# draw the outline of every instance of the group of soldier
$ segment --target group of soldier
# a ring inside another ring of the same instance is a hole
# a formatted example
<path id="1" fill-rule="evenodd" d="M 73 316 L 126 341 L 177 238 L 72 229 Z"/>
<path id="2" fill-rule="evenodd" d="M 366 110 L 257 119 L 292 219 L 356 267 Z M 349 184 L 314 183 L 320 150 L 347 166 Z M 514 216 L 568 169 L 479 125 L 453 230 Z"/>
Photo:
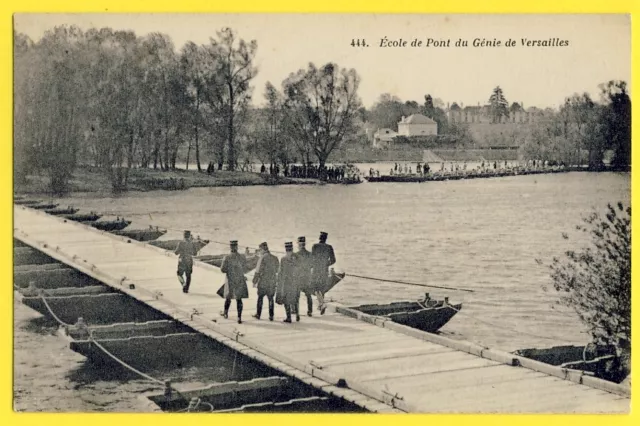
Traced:
<path id="1" fill-rule="evenodd" d="M 329 269 L 336 261 L 333 247 L 326 242 L 328 234 L 321 231 L 318 243 L 313 245 L 311 252 L 306 249 L 306 240 L 304 236 L 298 238 L 298 249 L 294 254 L 292 242 L 285 242 L 285 254 L 280 260 L 269 251 L 268 243 L 264 242 L 259 245 L 259 258 L 252 281 L 258 296 L 255 318 L 260 320 L 265 296 L 268 302 L 269 321 L 274 319 L 275 304 L 284 305 L 286 316 L 284 322 L 291 323 L 294 314 L 296 321 L 300 321 L 299 302 L 301 293 L 305 293 L 307 304 L 307 315 L 312 317 L 313 309 L 312 295 L 317 297 L 321 315 L 325 312 L 324 294 L 329 280 Z M 245 274 L 249 270 L 246 257 L 238 252 L 238 241 L 230 241 L 230 253 L 222 261 L 221 270 L 226 276 L 224 285 L 218 290 L 218 294 L 225 299 L 224 309 L 220 314 L 227 319 L 232 300 L 236 300 L 238 323 L 242 323 L 243 299 L 249 297 Z M 197 251 L 192 241 L 190 231 L 185 231 L 183 240 L 175 251 L 179 256 L 177 273 L 185 294 L 189 292 L 193 263 L 193 257 Z"/>

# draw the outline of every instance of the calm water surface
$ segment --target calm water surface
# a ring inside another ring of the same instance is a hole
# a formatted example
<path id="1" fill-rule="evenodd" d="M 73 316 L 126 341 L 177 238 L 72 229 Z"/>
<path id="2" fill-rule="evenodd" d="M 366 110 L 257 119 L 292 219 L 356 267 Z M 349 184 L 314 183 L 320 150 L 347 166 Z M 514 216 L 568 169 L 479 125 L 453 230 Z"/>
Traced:
<path id="1" fill-rule="evenodd" d="M 596 209 L 603 212 L 607 203 L 623 202 L 628 205 L 630 198 L 630 180 L 627 174 L 600 174 L 572 173 L 555 175 L 521 176 L 507 178 L 409 184 L 369 183 L 350 185 L 214 188 L 198 188 L 180 192 L 158 191 L 106 198 L 87 195 L 61 200 L 62 204 L 128 217 L 134 221 L 130 228 L 146 227 L 151 224 L 171 229 L 162 239 L 180 238 L 182 229 L 190 229 L 196 235 L 223 243 L 210 243 L 202 254 L 227 252 L 227 240 L 236 239 L 243 245 L 254 247 L 266 240 L 272 249 L 282 251 L 284 243 L 302 235 L 314 243 L 320 231 L 326 231 L 339 259 L 335 269 L 356 274 L 442 286 L 472 289 L 473 293 L 424 288 L 348 277 L 328 294 L 332 299 L 347 304 L 381 303 L 418 298 L 427 291 L 436 297 L 449 296 L 451 300 L 464 302 L 463 311 L 441 330 L 445 334 L 505 350 L 587 342 L 589 337 L 573 312 L 560 307 L 553 307 L 554 293 L 544 293 L 543 286 L 549 283 L 549 271 L 536 263 L 535 258 L 548 262 L 565 251 L 582 247 L 588 242 L 574 231 L 582 216 Z M 218 284 L 200 282 L 195 275 L 193 287 Z M 571 240 L 564 241 L 562 232 L 570 233 Z"/>

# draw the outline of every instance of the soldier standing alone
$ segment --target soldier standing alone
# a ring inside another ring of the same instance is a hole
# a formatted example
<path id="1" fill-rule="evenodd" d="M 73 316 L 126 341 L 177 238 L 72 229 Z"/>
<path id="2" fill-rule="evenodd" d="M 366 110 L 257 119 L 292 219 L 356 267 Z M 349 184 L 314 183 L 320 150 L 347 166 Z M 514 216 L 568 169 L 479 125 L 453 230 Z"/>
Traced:
<path id="1" fill-rule="evenodd" d="M 244 275 L 247 270 L 246 258 L 242 254 L 238 253 L 238 241 L 231 241 L 230 244 L 231 253 L 224 258 L 221 267 L 221 272 L 226 273 L 226 278 L 224 286 L 224 291 L 223 295 L 225 299 L 224 310 L 222 314 L 225 318 L 228 318 L 228 312 L 232 299 L 236 300 L 238 319 L 238 323 L 242 323 L 241 317 L 243 306 L 242 298 L 248 298 L 248 289 L 246 283 L 246 278 Z"/>
<path id="2" fill-rule="evenodd" d="M 183 293 L 188 293 L 190 285 L 193 266 L 193 256 L 197 255 L 197 250 L 191 236 L 191 232 L 188 230 L 184 230 L 184 240 L 179 243 L 175 252 L 179 257 L 177 272 L 178 278 L 183 288 Z M 184 274 L 186 277 L 186 283 L 183 277 Z"/>
<path id="3" fill-rule="evenodd" d="M 298 322 L 300 318 L 297 309 L 299 294 L 299 289 L 296 280 L 296 258 L 293 252 L 293 245 L 291 241 L 284 244 L 286 252 L 284 257 L 280 261 L 280 266 L 278 272 L 278 281 L 276 299 L 276 303 L 285 305 L 286 318 L 284 322 L 288 323 L 292 322 L 291 318 L 292 312 L 296 312 Z"/>
<path id="4" fill-rule="evenodd" d="M 326 243 L 328 235 L 326 232 L 321 232 L 320 235 L 319 242 L 313 245 L 312 250 L 312 267 L 311 286 L 318 299 L 320 312 L 322 316 L 326 308 L 324 301 L 324 292 L 327 286 L 329 278 L 328 273 L 328 268 L 336 262 L 334 251 L 332 246 Z"/>
<path id="5" fill-rule="evenodd" d="M 262 253 L 257 265 L 255 273 L 253 277 L 253 283 L 257 290 L 258 297 L 256 314 L 253 317 L 259 320 L 261 315 L 264 297 L 266 296 L 268 300 L 269 320 L 273 322 L 274 314 L 274 296 L 276 289 L 277 279 L 277 275 L 279 264 L 277 257 L 270 253 L 266 242 L 262 242 L 259 247 Z"/>

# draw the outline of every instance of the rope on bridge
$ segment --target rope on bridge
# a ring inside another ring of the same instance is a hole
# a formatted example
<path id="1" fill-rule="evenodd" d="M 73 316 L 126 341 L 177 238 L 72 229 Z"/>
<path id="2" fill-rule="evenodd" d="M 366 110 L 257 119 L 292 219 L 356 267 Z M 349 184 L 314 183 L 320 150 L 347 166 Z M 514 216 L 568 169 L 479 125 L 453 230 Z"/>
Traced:
<path id="1" fill-rule="evenodd" d="M 369 280 L 385 282 L 416 286 L 442 289 L 458 291 L 469 292 L 475 292 L 475 290 L 468 289 L 462 288 L 457 288 L 442 286 L 433 285 L 417 283 L 395 280 L 385 279 L 353 274 L 349 273 L 345 273 L 346 276 L 350 276 Z"/>
<path id="2" fill-rule="evenodd" d="M 447 307 L 472 319 L 478 322 L 483 323 L 492 327 L 502 329 L 504 330 L 526 335 L 537 338 L 555 341 L 564 341 L 567 339 L 554 337 L 540 335 L 532 333 L 526 332 L 502 325 L 498 324 L 492 323 L 469 314 L 465 311 L 460 310 L 449 304 L 448 303 Z"/>

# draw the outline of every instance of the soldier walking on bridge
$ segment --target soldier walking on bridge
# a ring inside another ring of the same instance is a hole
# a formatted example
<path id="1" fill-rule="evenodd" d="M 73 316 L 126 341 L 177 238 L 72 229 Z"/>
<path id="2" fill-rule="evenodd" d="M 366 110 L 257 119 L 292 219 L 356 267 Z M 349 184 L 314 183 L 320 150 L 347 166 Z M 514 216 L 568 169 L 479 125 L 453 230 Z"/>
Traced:
<path id="1" fill-rule="evenodd" d="M 263 242 L 259 247 L 262 253 L 257 265 L 253 280 L 254 287 L 257 287 L 257 295 L 258 297 L 256 313 L 253 317 L 259 320 L 261 315 L 264 297 L 266 296 L 268 300 L 269 320 L 273 322 L 274 314 L 274 297 L 276 289 L 277 279 L 277 275 L 279 264 L 277 257 L 270 253 L 267 243 Z"/>
<path id="2" fill-rule="evenodd" d="M 324 293 L 329 280 L 328 272 L 328 268 L 336 262 L 335 254 L 332 246 L 326 243 L 328 235 L 326 232 L 321 232 L 320 235 L 319 242 L 313 245 L 312 250 L 312 269 L 311 284 L 312 288 L 315 293 L 319 303 L 320 314 L 323 315 L 326 308 L 324 300 Z"/>
<path id="3" fill-rule="evenodd" d="M 286 318 L 284 322 L 288 323 L 292 322 L 291 316 L 294 311 L 298 322 L 300 318 L 297 309 L 299 294 L 299 289 L 296 280 L 296 257 L 293 253 L 293 246 L 292 242 L 286 242 L 285 247 L 286 252 L 285 256 L 281 258 L 278 273 L 278 281 L 276 299 L 276 303 L 284 305 L 286 314 Z"/>
<path id="4" fill-rule="evenodd" d="M 197 255 L 197 250 L 193 241 L 190 230 L 184 230 L 184 240 L 179 243 L 175 252 L 179 257 L 177 272 L 178 278 L 183 288 L 183 293 L 188 293 L 190 285 L 193 266 L 193 256 Z M 186 277 L 186 282 L 183 276 L 184 274 Z"/>
<path id="5" fill-rule="evenodd" d="M 221 267 L 221 272 L 226 273 L 223 296 L 225 299 L 224 310 L 222 314 L 223 318 L 228 318 L 228 312 L 232 299 L 236 300 L 238 319 L 238 323 L 242 323 L 241 317 L 243 308 L 242 298 L 248 298 L 248 289 L 246 283 L 246 278 L 244 274 L 247 272 L 247 265 L 245 256 L 238 252 L 238 241 L 230 241 L 230 247 L 231 253 L 224 258 Z"/>

